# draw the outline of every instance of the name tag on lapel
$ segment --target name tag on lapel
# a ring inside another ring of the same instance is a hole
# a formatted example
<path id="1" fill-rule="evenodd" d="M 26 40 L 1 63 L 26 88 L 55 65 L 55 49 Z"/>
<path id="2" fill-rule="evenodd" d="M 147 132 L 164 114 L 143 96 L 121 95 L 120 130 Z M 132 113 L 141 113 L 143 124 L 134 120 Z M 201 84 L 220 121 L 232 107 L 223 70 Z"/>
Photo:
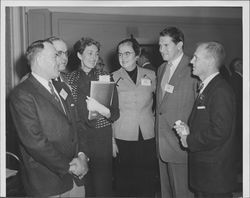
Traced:
<path id="1" fill-rule="evenodd" d="M 174 86 L 169 84 L 166 84 L 164 90 L 165 91 L 169 93 L 173 93 L 174 89 Z"/>
<path id="2" fill-rule="evenodd" d="M 108 75 L 99 75 L 99 81 L 106 82 L 110 82 L 110 76 Z"/>
<path id="3" fill-rule="evenodd" d="M 141 81 L 141 85 L 144 86 L 151 86 L 151 80 L 146 78 L 142 78 Z"/>
<path id="4" fill-rule="evenodd" d="M 61 98 L 62 97 L 65 101 L 68 95 L 68 93 L 62 88 L 59 94 L 60 94 Z"/>
<path id="5" fill-rule="evenodd" d="M 204 106 L 197 106 L 197 109 L 206 109 L 206 107 Z"/>

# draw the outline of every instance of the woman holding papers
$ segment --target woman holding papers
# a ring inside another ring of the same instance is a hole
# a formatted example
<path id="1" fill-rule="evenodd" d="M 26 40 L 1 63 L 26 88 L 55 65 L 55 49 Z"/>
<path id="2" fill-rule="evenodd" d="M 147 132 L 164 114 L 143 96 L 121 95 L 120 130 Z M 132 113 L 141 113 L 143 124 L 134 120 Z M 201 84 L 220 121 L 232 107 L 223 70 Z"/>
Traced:
<path id="1" fill-rule="evenodd" d="M 113 125 L 114 134 L 117 146 L 118 146 L 116 174 L 116 184 L 117 196 L 144 196 L 142 197 L 154 196 L 155 190 L 156 173 L 157 165 L 154 126 L 154 114 L 152 111 L 153 99 L 153 95 L 155 91 L 155 81 L 156 79 L 155 72 L 138 66 L 136 62 L 140 54 L 140 47 L 138 43 L 135 39 L 132 38 L 121 41 L 118 45 L 117 49 L 119 61 L 121 68 L 113 73 L 113 77 L 117 85 L 118 95 L 119 101 L 120 117 Z"/>
<path id="2" fill-rule="evenodd" d="M 117 91 L 118 90 L 114 89 L 112 102 L 108 107 L 101 104 L 94 99 L 89 97 L 90 95 L 90 89 L 91 81 L 101 81 L 99 80 L 110 81 L 112 80 L 108 72 L 95 68 L 99 57 L 100 43 L 90 38 L 82 38 L 74 44 L 74 52 L 79 62 L 78 67 L 79 68 L 67 75 L 69 84 L 71 86 L 73 95 L 76 102 L 81 124 L 84 129 L 84 133 L 79 134 L 79 138 L 86 138 L 87 140 L 89 149 L 87 154 L 90 159 L 89 164 L 89 172 L 86 176 L 86 196 L 112 196 L 112 132 L 111 123 L 119 118 L 118 100 Z M 89 111 L 93 112 L 97 112 L 98 116 L 94 119 L 90 120 L 88 119 Z"/>

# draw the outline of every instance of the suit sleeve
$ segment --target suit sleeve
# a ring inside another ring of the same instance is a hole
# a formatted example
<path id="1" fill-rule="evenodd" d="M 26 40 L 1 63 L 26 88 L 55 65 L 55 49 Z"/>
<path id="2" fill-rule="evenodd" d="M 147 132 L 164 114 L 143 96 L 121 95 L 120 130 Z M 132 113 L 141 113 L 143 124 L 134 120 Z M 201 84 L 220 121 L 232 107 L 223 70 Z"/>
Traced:
<path id="1" fill-rule="evenodd" d="M 23 146 L 28 154 L 37 162 L 45 166 L 53 172 L 61 177 L 68 173 L 70 159 L 68 159 L 57 150 L 47 138 L 44 134 L 40 123 L 37 110 L 35 104 L 34 98 L 31 94 L 21 91 L 16 94 L 11 95 L 10 100 L 10 108 L 11 112 L 18 135 Z"/>
<path id="2" fill-rule="evenodd" d="M 204 123 L 192 123 L 196 126 L 191 128 L 190 135 L 187 136 L 187 141 L 188 147 L 190 151 L 195 152 L 207 150 L 211 150 L 227 141 L 231 134 L 232 130 L 232 125 L 234 121 L 235 109 L 235 102 L 233 93 L 222 87 L 216 90 L 213 94 L 211 100 L 206 107 L 206 109 L 208 116 L 206 116 L 206 120 L 200 120 Z"/>

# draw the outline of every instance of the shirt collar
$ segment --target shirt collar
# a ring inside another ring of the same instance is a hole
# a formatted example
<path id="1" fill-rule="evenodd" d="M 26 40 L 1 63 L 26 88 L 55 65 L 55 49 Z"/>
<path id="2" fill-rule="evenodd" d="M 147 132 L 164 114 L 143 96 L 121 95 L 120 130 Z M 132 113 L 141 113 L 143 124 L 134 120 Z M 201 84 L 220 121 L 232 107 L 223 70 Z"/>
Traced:
<path id="1" fill-rule="evenodd" d="M 42 84 L 50 93 L 50 88 L 48 84 L 49 81 L 40 76 L 32 71 L 31 73 L 40 84 Z"/>
<path id="2" fill-rule="evenodd" d="M 171 62 L 172 64 L 171 68 L 172 67 L 177 67 L 181 60 L 183 56 L 183 51 L 176 59 Z"/>
<path id="3" fill-rule="evenodd" d="M 205 88 L 213 78 L 219 74 L 219 72 L 216 72 L 214 73 L 209 76 L 202 82 L 204 86 L 203 87 L 200 92 L 201 94 Z"/>

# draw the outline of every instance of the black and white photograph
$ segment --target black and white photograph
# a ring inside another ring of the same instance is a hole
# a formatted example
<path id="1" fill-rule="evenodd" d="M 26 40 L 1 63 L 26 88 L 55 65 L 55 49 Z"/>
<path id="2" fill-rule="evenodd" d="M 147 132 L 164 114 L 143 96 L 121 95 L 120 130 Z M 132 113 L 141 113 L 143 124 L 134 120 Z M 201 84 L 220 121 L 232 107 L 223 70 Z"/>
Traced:
<path id="1" fill-rule="evenodd" d="M 250 154 L 249 135 L 249 1 L 66 1 L 14 1 L 2 0 L 1 5 L 1 89 L 0 116 L 1 120 L 0 153 L 1 158 L 0 175 L 0 197 L 87 197 L 214 198 L 250 198 L 249 181 L 250 173 L 249 158 Z"/>

